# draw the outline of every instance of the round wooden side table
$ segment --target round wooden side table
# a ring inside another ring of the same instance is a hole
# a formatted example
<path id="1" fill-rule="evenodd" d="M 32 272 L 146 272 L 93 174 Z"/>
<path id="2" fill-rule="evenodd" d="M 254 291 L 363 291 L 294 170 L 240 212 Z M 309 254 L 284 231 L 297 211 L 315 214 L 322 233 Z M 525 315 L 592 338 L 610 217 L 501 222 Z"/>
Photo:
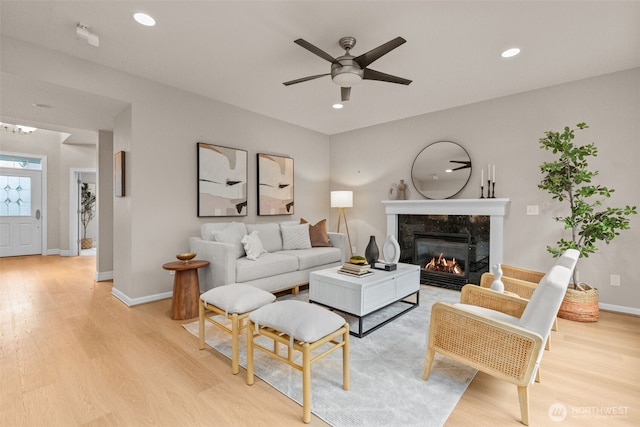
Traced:
<path id="1" fill-rule="evenodd" d="M 200 295 L 197 269 L 208 266 L 210 262 L 199 260 L 192 260 L 187 263 L 183 261 L 177 261 L 166 263 L 162 266 L 166 270 L 170 270 L 175 271 L 171 309 L 171 319 L 178 320 L 190 319 L 198 316 L 198 304 Z"/>

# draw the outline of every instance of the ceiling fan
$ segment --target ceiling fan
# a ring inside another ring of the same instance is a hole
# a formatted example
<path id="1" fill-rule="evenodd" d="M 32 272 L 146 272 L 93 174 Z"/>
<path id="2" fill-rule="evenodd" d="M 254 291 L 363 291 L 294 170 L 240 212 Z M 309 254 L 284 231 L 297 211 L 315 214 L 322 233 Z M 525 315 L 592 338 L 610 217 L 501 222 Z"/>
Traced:
<path id="1" fill-rule="evenodd" d="M 319 78 L 324 76 L 331 75 L 332 81 L 336 84 L 341 87 L 341 98 L 343 102 L 349 100 L 350 96 L 351 87 L 363 80 L 374 80 L 399 84 L 408 85 L 413 81 L 367 68 L 373 62 L 406 42 L 402 37 L 398 37 L 371 50 L 361 55 L 356 57 L 350 54 L 350 50 L 355 46 L 357 40 L 353 37 L 342 37 L 339 41 L 339 45 L 346 51 L 344 55 L 334 58 L 330 55 L 312 44 L 302 39 L 298 39 L 293 42 L 331 63 L 331 72 L 327 73 L 309 76 L 282 83 L 287 86 Z"/>

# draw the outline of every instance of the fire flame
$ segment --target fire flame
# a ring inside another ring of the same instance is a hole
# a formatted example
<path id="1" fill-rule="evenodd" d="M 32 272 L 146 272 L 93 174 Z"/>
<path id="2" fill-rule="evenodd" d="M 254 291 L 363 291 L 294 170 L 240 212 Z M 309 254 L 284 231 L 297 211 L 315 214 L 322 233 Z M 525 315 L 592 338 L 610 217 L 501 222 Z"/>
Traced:
<path id="1" fill-rule="evenodd" d="M 430 262 L 427 263 L 424 268 L 426 270 L 442 272 L 454 274 L 459 275 L 463 274 L 461 266 L 457 263 L 455 257 L 451 260 L 446 260 L 441 253 L 437 260 L 433 257 Z"/>

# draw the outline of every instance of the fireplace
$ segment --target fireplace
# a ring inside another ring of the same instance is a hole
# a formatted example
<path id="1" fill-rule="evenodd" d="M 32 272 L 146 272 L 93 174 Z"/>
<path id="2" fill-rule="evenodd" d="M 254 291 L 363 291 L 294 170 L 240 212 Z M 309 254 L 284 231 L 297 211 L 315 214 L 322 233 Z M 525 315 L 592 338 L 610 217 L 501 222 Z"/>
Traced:
<path id="1" fill-rule="evenodd" d="M 414 240 L 413 263 L 420 266 L 420 276 L 421 283 L 430 284 L 435 284 L 441 287 L 458 290 L 469 282 L 471 243 L 471 235 L 467 233 L 450 234 L 446 233 L 414 233 Z"/>
<path id="2" fill-rule="evenodd" d="M 448 199 L 444 200 L 383 200 L 387 221 L 387 235 L 395 236 L 400 245 L 401 251 L 400 262 L 419 264 L 414 258 L 414 250 L 417 246 L 416 239 L 419 235 L 461 235 L 468 248 L 467 255 L 455 255 L 457 261 L 464 269 L 463 279 L 448 276 L 446 281 L 440 275 L 421 278 L 422 283 L 448 288 L 459 289 L 466 283 L 479 284 L 482 273 L 489 271 L 489 266 L 503 262 L 504 240 L 504 225 L 510 202 L 509 199 Z M 452 258 L 452 256 L 443 254 L 443 258 Z"/>

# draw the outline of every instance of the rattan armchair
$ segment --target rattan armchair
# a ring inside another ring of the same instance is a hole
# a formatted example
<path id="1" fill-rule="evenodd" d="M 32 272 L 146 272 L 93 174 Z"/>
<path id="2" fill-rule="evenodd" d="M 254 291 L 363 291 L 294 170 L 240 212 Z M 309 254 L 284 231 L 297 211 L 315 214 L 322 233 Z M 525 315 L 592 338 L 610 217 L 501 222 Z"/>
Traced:
<path id="1" fill-rule="evenodd" d="M 538 378 L 539 366 L 550 330 L 565 293 L 579 254 L 576 250 L 568 250 L 540 282 L 528 301 L 518 296 L 501 293 L 473 285 L 467 285 L 463 288 L 460 305 L 438 302 L 432 306 L 429 339 L 422 379 L 427 380 L 433 364 L 435 352 L 516 385 L 518 390 L 522 424 L 529 425 L 529 396 L 528 387 Z"/>
<path id="2" fill-rule="evenodd" d="M 542 272 L 506 264 L 501 264 L 501 269 L 503 273 L 501 280 L 504 285 L 505 291 L 515 293 L 523 298 L 529 299 L 533 291 L 545 274 Z M 494 275 L 490 273 L 485 273 L 481 278 L 480 286 L 485 287 L 490 287 L 494 279 Z M 557 331 L 558 327 L 557 318 L 556 318 L 552 327 L 552 331 Z M 549 350 L 549 340 L 546 344 L 546 349 Z"/>

